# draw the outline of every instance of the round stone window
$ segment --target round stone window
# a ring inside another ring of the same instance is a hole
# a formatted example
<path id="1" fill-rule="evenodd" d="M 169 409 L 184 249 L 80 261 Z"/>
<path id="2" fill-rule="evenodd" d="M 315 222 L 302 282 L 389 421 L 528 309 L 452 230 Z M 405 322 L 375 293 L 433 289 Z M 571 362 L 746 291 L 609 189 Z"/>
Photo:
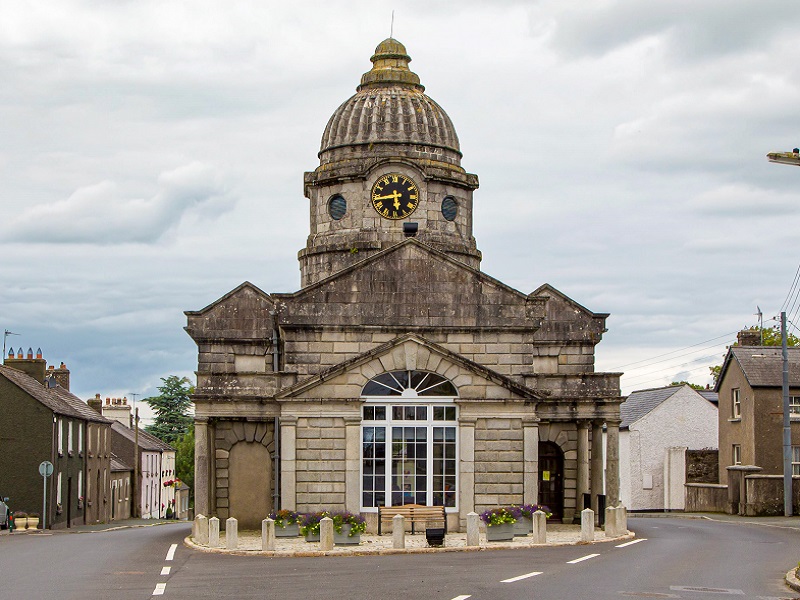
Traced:
<path id="1" fill-rule="evenodd" d="M 328 202 L 328 211 L 331 217 L 335 220 L 340 220 L 346 214 L 347 206 L 346 201 L 343 196 L 338 194 L 331 197 Z"/>
<path id="2" fill-rule="evenodd" d="M 454 221 L 457 215 L 458 207 L 455 199 L 451 196 L 447 196 L 442 200 L 441 210 L 444 217 L 447 221 Z"/>

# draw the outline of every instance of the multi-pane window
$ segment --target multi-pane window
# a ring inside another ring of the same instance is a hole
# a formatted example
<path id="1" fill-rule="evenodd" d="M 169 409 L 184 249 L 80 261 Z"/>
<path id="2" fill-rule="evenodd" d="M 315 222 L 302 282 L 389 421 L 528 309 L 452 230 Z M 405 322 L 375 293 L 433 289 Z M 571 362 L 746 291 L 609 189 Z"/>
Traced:
<path id="1" fill-rule="evenodd" d="M 371 404 L 363 406 L 362 437 L 362 507 L 366 510 L 380 506 L 393 506 L 411 504 L 457 508 L 457 407 L 452 403 L 457 394 L 452 382 L 436 374 L 420 371 L 396 371 L 377 376 L 365 386 L 363 394 Z M 403 404 L 398 395 L 408 400 Z"/>
<path id="2" fill-rule="evenodd" d="M 792 446 L 792 476 L 800 476 L 800 446 Z"/>
<path id="3" fill-rule="evenodd" d="M 736 388 L 731 390 L 732 396 L 732 418 L 737 419 L 741 418 L 741 408 L 740 389 Z"/>
<path id="4" fill-rule="evenodd" d="M 800 418 L 800 396 L 789 396 L 789 404 L 790 414 L 791 418 Z"/>
<path id="5" fill-rule="evenodd" d="M 732 448 L 732 460 L 734 465 L 740 465 L 742 461 L 741 450 L 741 445 L 735 443 Z"/>

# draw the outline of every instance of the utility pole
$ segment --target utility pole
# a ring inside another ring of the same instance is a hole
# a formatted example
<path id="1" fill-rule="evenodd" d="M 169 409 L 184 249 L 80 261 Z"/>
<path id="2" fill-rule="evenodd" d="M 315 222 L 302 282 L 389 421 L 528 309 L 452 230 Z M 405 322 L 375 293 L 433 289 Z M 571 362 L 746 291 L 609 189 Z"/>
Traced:
<path id="1" fill-rule="evenodd" d="M 141 517 L 140 510 L 140 500 L 139 495 L 140 483 L 139 485 L 140 477 L 139 442 L 139 420 L 138 407 L 135 408 L 134 423 L 134 487 L 134 492 L 132 496 L 134 500 L 134 508 L 133 513 L 135 517 Z"/>
<path id="2" fill-rule="evenodd" d="M 787 517 L 792 516 L 792 453 L 789 396 L 789 369 L 787 343 L 786 318 L 786 312 L 781 312 L 782 370 L 783 427 L 783 469 L 784 491 L 784 512 Z"/>

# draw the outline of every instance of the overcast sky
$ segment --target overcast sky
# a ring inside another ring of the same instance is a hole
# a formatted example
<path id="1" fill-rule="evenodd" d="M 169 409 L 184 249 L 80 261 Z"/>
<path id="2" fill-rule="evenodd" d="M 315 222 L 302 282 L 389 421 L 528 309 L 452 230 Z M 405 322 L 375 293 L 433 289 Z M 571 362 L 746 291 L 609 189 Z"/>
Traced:
<path id="1" fill-rule="evenodd" d="M 800 63 L 797 58 L 800 5 L 796 0 L 677 0 L 385 2 L 381 0 L 308 2 L 30 1 L 0 0 L 0 327 L 22 335 L 8 337 L 8 347 L 42 348 L 49 363 L 65 362 L 72 372 L 72 391 L 82 397 L 154 394 L 162 376 L 194 374 L 197 349 L 184 330 L 184 311 L 201 309 L 247 279 L 267 292 L 293 292 L 300 286 L 296 252 L 306 244 L 308 204 L 302 193 L 303 173 L 317 167 L 320 138 L 329 117 L 355 90 L 377 44 L 390 35 L 391 10 L 395 10 L 394 37 L 405 44 L 428 94 L 448 112 L 459 134 L 465 169 L 481 178 L 475 197 L 474 229 L 485 272 L 528 294 L 546 281 L 593 311 L 611 313 L 605 337 L 597 348 L 597 370 L 624 370 L 623 392 L 666 384 L 677 378 L 707 384 L 708 365 L 718 363 L 740 327 L 754 324 L 757 305 L 769 319 L 783 308 L 800 261 L 800 168 L 767 163 L 765 154 L 799 145 Z"/>

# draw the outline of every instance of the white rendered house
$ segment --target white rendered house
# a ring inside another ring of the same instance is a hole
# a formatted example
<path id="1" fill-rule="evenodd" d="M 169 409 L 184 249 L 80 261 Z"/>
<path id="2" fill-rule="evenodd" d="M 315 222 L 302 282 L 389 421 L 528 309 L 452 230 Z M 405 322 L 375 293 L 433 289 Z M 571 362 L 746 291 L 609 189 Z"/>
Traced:
<path id="1" fill-rule="evenodd" d="M 683 510 L 685 496 L 686 450 L 716 449 L 718 444 L 718 412 L 715 393 L 708 391 L 697 391 L 686 385 L 652 389 L 633 392 L 621 406 L 620 447 L 620 500 L 630 510 Z"/>

